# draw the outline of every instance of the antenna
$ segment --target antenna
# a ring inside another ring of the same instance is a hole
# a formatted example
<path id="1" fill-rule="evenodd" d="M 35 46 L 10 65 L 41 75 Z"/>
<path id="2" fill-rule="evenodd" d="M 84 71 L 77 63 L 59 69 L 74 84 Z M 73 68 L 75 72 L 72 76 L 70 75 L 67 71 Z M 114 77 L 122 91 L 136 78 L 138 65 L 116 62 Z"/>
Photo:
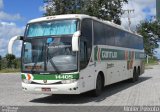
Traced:
<path id="1" fill-rule="evenodd" d="M 131 31 L 131 22 L 130 13 L 134 12 L 132 13 L 134 13 L 135 10 L 133 9 L 126 9 L 128 10 L 124 10 L 122 11 L 127 12 L 128 16 L 128 23 L 129 31 Z"/>

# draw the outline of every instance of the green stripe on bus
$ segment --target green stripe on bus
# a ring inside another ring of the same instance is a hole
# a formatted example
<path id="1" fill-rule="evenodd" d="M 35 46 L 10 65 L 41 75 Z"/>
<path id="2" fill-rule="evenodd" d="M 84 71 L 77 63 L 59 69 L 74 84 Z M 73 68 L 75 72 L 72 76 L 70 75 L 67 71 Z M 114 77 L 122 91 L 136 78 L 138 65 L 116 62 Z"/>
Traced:
<path id="1" fill-rule="evenodd" d="M 21 74 L 21 78 L 24 79 L 26 79 L 25 74 Z"/>
<path id="2" fill-rule="evenodd" d="M 125 51 L 120 50 L 110 49 L 101 48 L 101 55 L 100 53 L 101 60 L 124 60 L 125 58 Z"/>
<path id="3" fill-rule="evenodd" d="M 101 48 L 95 47 L 94 51 L 95 49 L 94 57 L 95 61 L 98 61 L 102 60 L 100 61 L 108 60 L 130 60 L 134 59 L 135 56 L 135 59 L 144 59 L 145 57 L 145 53 L 141 52 L 131 51 L 120 50 L 112 49 Z M 98 54 L 98 50 L 99 48 L 101 52 L 99 53 Z M 99 60 L 98 56 L 100 55 L 100 60 Z"/>
<path id="4" fill-rule="evenodd" d="M 46 74 L 48 75 L 44 74 L 45 75 L 41 74 L 32 74 L 33 78 L 33 80 L 62 80 L 75 79 L 79 79 L 79 73 L 75 74 Z M 23 73 L 22 75 L 22 79 L 26 79 L 25 75 Z"/>

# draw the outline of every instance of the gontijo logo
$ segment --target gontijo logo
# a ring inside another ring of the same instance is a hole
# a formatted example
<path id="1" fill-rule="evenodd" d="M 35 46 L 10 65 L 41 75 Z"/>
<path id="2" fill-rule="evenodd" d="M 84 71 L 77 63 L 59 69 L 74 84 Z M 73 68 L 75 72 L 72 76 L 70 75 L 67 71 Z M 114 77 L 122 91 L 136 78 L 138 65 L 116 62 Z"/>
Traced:
<path id="1" fill-rule="evenodd" d="M 102 59 L 105 58 L 109 58 L 116 59 L 117 57 L 117 52 L 107 51 L 102 51 Z"/>
<path id="2" fill-rule="evenodd" d="M 95 60 L 101 61 L 102 60 L 114 60 L 123 59 L 124 55 L 123 57 L 123 51 L 111 49 L 108 49 L 95 47 Z M 119 54 L 119 58 L 118 56 Z"/>

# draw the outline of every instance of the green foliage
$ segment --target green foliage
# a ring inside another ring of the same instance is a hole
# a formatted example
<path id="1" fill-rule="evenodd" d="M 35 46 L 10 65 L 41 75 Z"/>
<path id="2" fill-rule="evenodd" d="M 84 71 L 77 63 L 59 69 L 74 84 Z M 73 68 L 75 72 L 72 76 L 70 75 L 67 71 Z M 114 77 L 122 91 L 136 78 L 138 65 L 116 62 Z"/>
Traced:
<path id="1" fill-rule="evenodd" d="M 90 0 L 88 4 L 86 5 L 87 9 L 86 7 L 87 10 L 85 11 L 87 15 L 88 14 L 89 15 L 98 17 L 100 19 L 112 21 L 117 24 L 121 24 L 120 16 L 123 14 L 122 6 L 124 3 L 128 3 L 128 0 Z"/>
<path id="2" fill-rule="evenodd" d="M 7 68 L 12 68 L 14 64 L 15 59 L 16 59 L 15 55 L 10 54 L 6 54 L 5 58 L 7 59 Z"/>
<path id="3" fill-rule="evenodd" d="M 153 56 L 154 52 L 154 49 L 159 47 L 158 43 L 157 43 L 160 38 L 159 39 L 160 35 L 160 21 L 152 21 L 154 22 L 148 21 L 144 21 L 139 24 L 141 25 L 138 25 L 137 30 L 138 33 L 143 36 L 144 40 L 144 45 L 145 51 L 147 55 Z"/>
<path id="4" fill-rule="evenodd" d="M 120 15 L 124 14 L 123 13 L 122 6 L 124 3 L 128 3 L 128 0 L 44 0 L 44 2 L 46 5 L 46 13 L 43 15 L 48 16 L 54 15 L 67 14 L 85 14 L 97 17 L 100 19 L 112 21 L 118 24 L 121 24 Z"/>
<path id="5" fill-rule="evenodd" d="M 14 55 L 8 54 L 4 57 L 1 57 L 0 55 L 0 70 L 1 74 L 3 72 L 7 73 L 10 72 L 16 72 L 20 71 L 20 58 L 16 58 Z"/>
<path id="6" fill-rule="evenodd" d="M 154 57 L 150 57 L 148 60 L 148 64 L 146 60 L 145 62 L 145 66 L 153 65 L 157 65 L 158 63 L 158 59 L 157 58 L 153 56 Z"/>
<path id="7" fill-rule="evenodd" d="M 45 16 L 57 15 L 64 14 L 70 14 L 79 13 L 83 10 L 82 9 L 84 2 L 83 0 L 45 0 L 44 3 L 47 3 L 46 11 Z"/>

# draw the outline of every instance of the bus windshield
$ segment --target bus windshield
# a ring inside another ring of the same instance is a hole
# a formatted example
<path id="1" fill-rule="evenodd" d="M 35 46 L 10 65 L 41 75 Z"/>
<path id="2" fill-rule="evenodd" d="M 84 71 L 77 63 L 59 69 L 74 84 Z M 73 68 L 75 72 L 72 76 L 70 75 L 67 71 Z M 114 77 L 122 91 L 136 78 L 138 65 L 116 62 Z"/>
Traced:
<path id="1" fill-rule="evenodd" d="M 72 51 L 71 44 L 71 40 L 72 38 L 65 37 L 61 38 L 51 37 L 47 37 L 49 38 L 39 38 L 27 39 L 23 44 L 22 61 L 22 71 L 29 72 L 55 72 L 57 73 L 75 71 L 77 70 L 77 53 Z"/>
<path id="2" fill-rule="evenodd" d="M 27 26 L 27 32 L 26 37 L 33 37 L 48 36 L 55 35 L 53 36 L 62 35 L 68 35 L 72 34 L 77 31 L 78 27 L 78 20 L 72 19 L 68 20 L 57 20 L 44 22 L 32 23 Z"/>

